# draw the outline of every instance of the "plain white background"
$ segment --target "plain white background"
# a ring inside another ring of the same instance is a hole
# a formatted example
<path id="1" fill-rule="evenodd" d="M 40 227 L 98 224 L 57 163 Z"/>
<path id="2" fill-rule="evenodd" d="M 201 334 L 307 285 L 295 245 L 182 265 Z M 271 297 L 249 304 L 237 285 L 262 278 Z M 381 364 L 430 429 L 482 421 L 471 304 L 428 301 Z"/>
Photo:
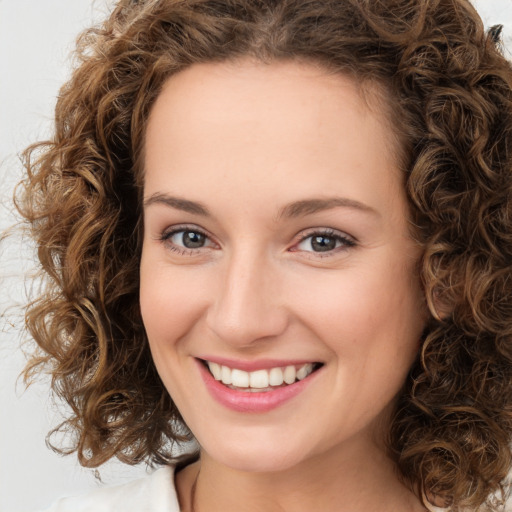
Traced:
<path id="1" fill-rule="evenodd" d="M 69 74 L 71 53 L 76 35 L 83 29 L 103 18 L 109 10 L 113 0 L 0 0 L 0 231 L 14 222 L 10 200 L 13 187 L 22 174 L 16 155 L 29 143 L 46 137 L 51 129 L 51 117 L 58 89 Z M 45 447 L 45 433 L 59 421 L 59 412 L 49 401 L 48 389 L 45 383 L 36 384 L 25 392 L 22 381 L 16 381 L 24 362 L 20 348 L 22 319 L 16 305 L 22 303 L 31 281 L 24 278 L 32 264 L 30 243 L 11 237 L 0 251 L 0 311 L 4 313 L 4 318 L 0 319 L 0 512 L 27 512 L 44 509 L 59 496 L 80 493 L 99 485 L 92 471 L 80 468 L 73 455 L 63 459 Z M 504 38 L 508 48 L 512 47 L 512 0 L 476 0 L 474 3 L 480 11 L 486 25 L 505 24 Z M 117 463 L 111 463 L 100 470 L 105 484 L 117 484 L 145 474 L 145 467 L 127 468 Z"/>

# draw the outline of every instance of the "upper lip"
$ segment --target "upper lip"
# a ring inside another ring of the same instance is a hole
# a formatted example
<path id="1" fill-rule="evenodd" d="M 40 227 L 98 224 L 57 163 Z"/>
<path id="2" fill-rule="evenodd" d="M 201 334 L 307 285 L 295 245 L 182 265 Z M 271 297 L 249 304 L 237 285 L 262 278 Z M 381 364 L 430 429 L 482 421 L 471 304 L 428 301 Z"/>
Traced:
<path id="1" fill-rule="evenodd" d="M 269 369 L 277 367 L 296 366 L 301 366 L 308 363 L 317 363 L 318 361 L 307 359 L 268 359 L 248 360 L 234 359 L 215 356 L 202 356 L 197 358 L 198 360 L 213 362 L 234 369 L 238 369 L 250 372 L 265 369 Z"/>

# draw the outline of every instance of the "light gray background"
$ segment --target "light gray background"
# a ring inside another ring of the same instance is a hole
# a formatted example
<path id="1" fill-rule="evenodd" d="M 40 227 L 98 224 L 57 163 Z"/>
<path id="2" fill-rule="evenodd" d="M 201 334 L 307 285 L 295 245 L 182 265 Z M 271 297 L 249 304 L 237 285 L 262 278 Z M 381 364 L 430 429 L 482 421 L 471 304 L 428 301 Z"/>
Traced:
<path id="1" fill-rule="evenodd" d="M 29 143 L 45 137 L 50 129 L 52 112 L 58 88 L 69 74 L 69 56 L 78 32 L 103 17 L 109 10 L 113 0 L 0 0 L 0 231 L 14 222 L 10 204 L 12 189 L 20 176 L 20 168 L 16 155 Z M 43 383 L 35 385 L 25 392 L 22 382 L 15 383 L 24 363 L 20 348 L 22 319 L 15 308 L 8 308 L 6 318 L 0 320 L 0 512 L 28 512 L 45 508 L 59 496 L 84 492 L 99 485 L 92 472 L 79 467 L 73 455 L 63 459 L 46 448 L 44 439 L 47 431 L 58 422 L 59 414 L 49 403 L 47 386 Z M 27 284 L 23 277 L 32 264 L 30 243 L 12 237 L 0 250 L 0 311 L 22 302 Z M 511 48 L 512 32 L 512 0 L 474 0 L 487 26 L 499 23 L 505 24 L 505 42 Z M 129 468 L 113 463 L 100 470 L 105 483 L 114 484 L 138 477 L 146 472 L 143 467 Z"/>

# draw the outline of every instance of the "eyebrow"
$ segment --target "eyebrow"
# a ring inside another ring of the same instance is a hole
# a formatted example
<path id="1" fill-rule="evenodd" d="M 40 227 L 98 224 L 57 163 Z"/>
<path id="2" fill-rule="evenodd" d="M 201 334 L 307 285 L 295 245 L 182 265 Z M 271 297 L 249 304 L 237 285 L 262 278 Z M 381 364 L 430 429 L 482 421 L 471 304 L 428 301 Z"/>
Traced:
<path id="1" fill-rule="evenodd" d="M 211 217 L 209 210 L 205 206 L 198 202 L 192 201 L 177 197 L 171 196 L 161 193 L 155 193 L 144 200 L 143 204 L 145 208 L 153 204 L 163 204 L 175 209 L 200 216 Z"/>
<path id="2" fill-rule="evenodd" d="M 315 198 L 296 201 L 285 206 L 279 211 L 278 218 L 293 218 L 310 215 L 322 211 L 332 209 L 338 207 L 348 208 L 358 210 L 365 213 L 370 213 L 377 216 L 381 215 L 373 208 L 356 200 L 342 197 L 332 197 L 330 198 Z"/>
<path id="3" fill-rule="evenodd" d="M 377 216 L 381 216 L 375 209 L 363 203 L 352 199 L 341 197 L 333 197 L 329 198 L 313 198 L 296 201 L 286 205 L 278 211 L 277 220 L 284 218 L 295 218 L 303 216 L 311 215 L 318 212 L 340 207 L 358 210 L 364 213 L 369 213 Z M 196 215 L 207 217 L 212 216 L 208 208 L 199 202 L 188 200 L 182 198 L 161 193 L 156 193 L 144 200 L 144 206 L 145 208 L 153 204 L 163 204 L 172 208 Z"/>

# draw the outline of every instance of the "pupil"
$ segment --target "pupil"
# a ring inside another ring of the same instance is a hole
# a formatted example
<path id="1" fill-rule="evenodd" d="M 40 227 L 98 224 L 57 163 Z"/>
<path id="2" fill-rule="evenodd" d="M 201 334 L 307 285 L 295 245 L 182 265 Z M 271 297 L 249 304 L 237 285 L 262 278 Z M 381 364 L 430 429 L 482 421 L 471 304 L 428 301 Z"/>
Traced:
<path id="1" fill-rule="evenodd" d="M 312 238 L 312 248 L 316 251 L 320 252 L 324 252 L 329 251 L 335 249 L 336 243 L 336 239 L 324 236 L 317 236 Z"/>
<path id="2" fill-rule="evenodd" d="M 183 243 L 185 247 L 190 248 L 198 248 L 203 246 L 205 241 L 205 236 L 200 233 L 194 232 L 185 232 L 183 235 Z"/>

